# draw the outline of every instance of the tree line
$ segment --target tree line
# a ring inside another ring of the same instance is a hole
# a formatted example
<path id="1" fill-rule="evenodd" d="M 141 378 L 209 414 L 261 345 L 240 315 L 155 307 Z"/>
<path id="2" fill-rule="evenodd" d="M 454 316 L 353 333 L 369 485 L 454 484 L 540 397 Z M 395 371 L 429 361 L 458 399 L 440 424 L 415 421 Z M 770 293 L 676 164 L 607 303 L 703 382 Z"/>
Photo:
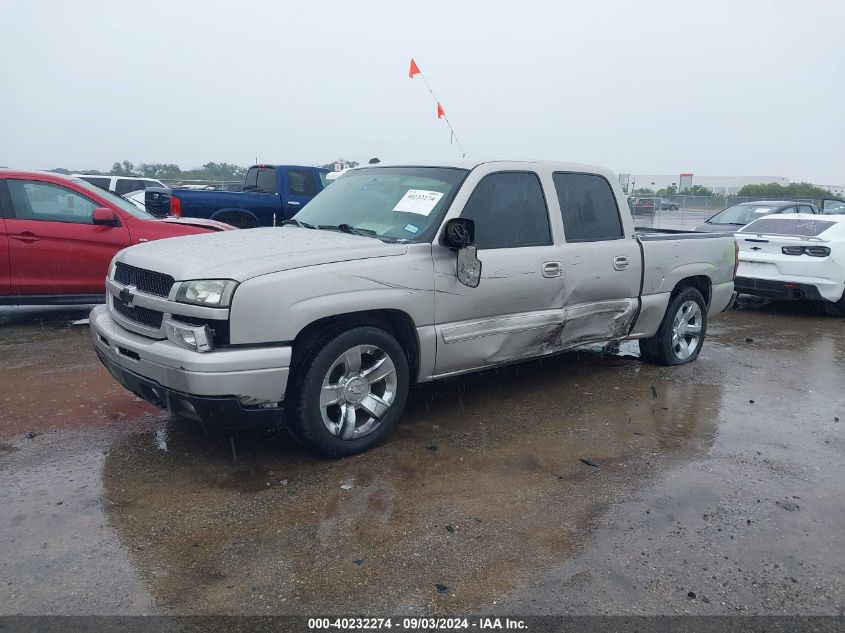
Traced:
<path id="1" fill-rule="evenodd" d="M 127 160 L 113 163 L 111 170 L 103 171 L 92 169 L 73 170 L 60 167 L 48 171 L 64 174 L 81 173 L 85 174 L 136 177 L 144 177 L 167 180 L 232 181 L 243 181 L 249 167 L 223 162 L 209 162 L 199 167 L 187 170 L 182 170 L 179 165 L 170 163 L 142 163 L 136 164 Z M 336 164 L 340 163 L 346 167 L 358 166 L 359 162 L 342 159 L 321 166 L 332 171 Z"/>
<path id="2" fill-rule="evenodd" d="M 807 182 L 798 182 L 783 186 L 777 183 L 745 185 L 734 195 L 738 197 L 765 198 L 779 198 L 790 199 L 794 198 L 811 199 L 818 199 L 834 196 L 830 191 Z M 656 191 L 646 188 L 637 188 L 632 194 L 641 196 L 654 195 L 665 197 L 681 195 L 702 196 L 713 196 L 718 195 L 711 189 L 701 185 L 695 185 L 679 192 L 674 184 Z"/>

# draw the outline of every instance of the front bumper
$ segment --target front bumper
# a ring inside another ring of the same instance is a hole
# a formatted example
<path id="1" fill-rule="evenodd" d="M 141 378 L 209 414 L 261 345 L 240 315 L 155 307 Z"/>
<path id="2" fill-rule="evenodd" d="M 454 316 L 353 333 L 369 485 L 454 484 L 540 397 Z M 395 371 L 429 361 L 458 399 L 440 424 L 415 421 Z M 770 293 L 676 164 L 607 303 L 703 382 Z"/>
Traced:
<path id="1" fill-rule="evenodd" d="M 281 407 L 270 409 L 249 409 L 242 406 L 236 397 L 213 397 L 192 395 L 169 389 L 156 382 L 128 370 L 114 362 L 97 348 L 98 358 L 114 378 L 127 389 L 147 402 L 178 416 L 218 428 L 242 430 L 257 428 L 270 428 L 280 425 L 283 416 Z"/>
<path id="2" fill-rule="evenodd" d="M 284 399 L 292 351 L 290 346 L 278 346 L 239 348 L 220 348 L 212 352 L 203 353 L 191 351 L 166 340 L 153 339 L 130 332 L 115 322 L 106 306 L 98 306 L 92 310 L 89 320 L 93 345 L 100 359 L 115 379 L 144 400 L 179 415 L 224 428 L 240 428 L 278 423 L 281 418 L 281 403 Z M 247 407 L 244 403 L 276 403 L 275 408 Z"/>

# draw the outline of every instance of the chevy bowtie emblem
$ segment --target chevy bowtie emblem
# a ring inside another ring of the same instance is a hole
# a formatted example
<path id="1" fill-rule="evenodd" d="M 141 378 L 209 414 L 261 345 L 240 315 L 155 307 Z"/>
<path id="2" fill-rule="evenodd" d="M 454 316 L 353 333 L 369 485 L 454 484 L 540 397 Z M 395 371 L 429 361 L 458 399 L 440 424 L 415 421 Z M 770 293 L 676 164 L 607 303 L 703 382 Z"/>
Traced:
<path id="1" fill-rule="evenodd" d="M 125 306 L 130 308 L 134 307 L 134 302 L 135 294 L 134 294 L 138 287 L 132 285 L 128 285 L 123 288 L 119 293 L 118 300 Z"/>
<path id="2" fill-rule="evenodd" d="M 753 246 L 755 247 L 751 247 L 751 250 L 756 251 L 762 250 L 761 249 L 761 247 Z"/>

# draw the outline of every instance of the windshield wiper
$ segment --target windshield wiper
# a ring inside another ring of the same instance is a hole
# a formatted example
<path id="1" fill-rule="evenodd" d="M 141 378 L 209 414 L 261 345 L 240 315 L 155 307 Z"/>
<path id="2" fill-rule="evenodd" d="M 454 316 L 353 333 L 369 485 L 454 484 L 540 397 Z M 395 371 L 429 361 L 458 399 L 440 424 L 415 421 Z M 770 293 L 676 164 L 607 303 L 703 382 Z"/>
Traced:
<path id="1" fill-rule="evenodd" d="M 380 239 L 376 231 L 369 229 L 358 228 L 346 223 L 342 223 L 336 226 L 328 225 L 317 225 L 315 228 L 327 230 L 335 230 L 351 234 L 368 237 L 375 237 Z"/>
<path id="2" fill-rule="evenodd" d="M 298 220 L 294 218 L 291 218 L 280 223 L 279 226 L 292 225 L 296 226 L 300 228 L 312 229 L 316 229 L 320 227 Z"/>

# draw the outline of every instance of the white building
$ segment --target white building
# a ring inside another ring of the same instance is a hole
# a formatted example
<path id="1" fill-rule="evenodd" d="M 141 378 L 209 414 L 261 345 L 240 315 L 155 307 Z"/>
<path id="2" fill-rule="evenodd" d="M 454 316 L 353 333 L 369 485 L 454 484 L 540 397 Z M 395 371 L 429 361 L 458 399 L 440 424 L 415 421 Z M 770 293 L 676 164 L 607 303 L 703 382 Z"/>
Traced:
<path id="1" fill-rule="evenodd" d="M 841 197 L 845 197 L 845 186 L 839 185 L 826 185 L 818 184 L 813 186 L 829 190 L 834 196 Z"/>

